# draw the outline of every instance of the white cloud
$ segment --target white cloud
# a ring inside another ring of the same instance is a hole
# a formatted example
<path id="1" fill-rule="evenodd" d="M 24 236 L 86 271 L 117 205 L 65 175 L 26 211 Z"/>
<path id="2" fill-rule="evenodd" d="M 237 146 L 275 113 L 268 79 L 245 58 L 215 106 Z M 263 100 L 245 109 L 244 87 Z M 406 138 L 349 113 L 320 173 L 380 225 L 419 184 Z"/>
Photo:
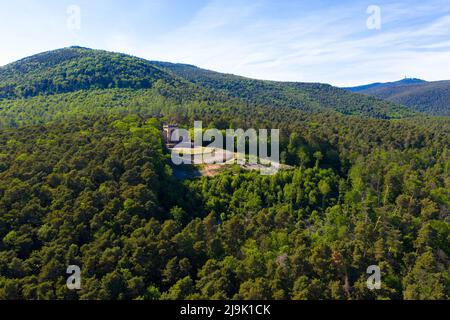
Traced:
<path id="1" fill-rule="evenodd" d="M 446 48 L 440 38 L 448 34 L 449 16 L 441 16 L 422 26 L 407 25 L 382 27 L 381 31 L 368 31 L 365 27 L 365 7 L 334 7 L 327 10 L 303 15 L 298 19 L 288 19 L 258 18 L 258 5 L 244 5 L 229 6 L 215 0 L 198 13 L 188 24 L 174 32 L 163 34 L 149 45 L 140 47 L 137 51 L 142 55 L 150 59 L 187 63 L 210 69 L 257 78 L 274 80 L 328 82 L 337 85 L 352 85 L 364 82 L 396 80 L 405 75 L 421 77 L 431 80 L 442 79 L 446 70 L 444 66 L 450 65 L 450 54 L 441 50 Z M 392 24 L 402 20 L 402 13 L 410 19 L 414 18 L 414 9 L 397 7 L 385 7 L 387 23 Z M 421 6 L 421 12 L 432 12 L 430 8 Z M 434 46 L 439 46 L 440 50 L 433 51 Z M 422 52 L 425 47 L 429 52 Z"/>
<path id="2" fill-rule="evenodd" d="M 149 59 L 193 64 L 213 70 L 263 79 L 294 81 L 325 82 L 343 86 L 359 84 L 367 82 L 396 80 L 405 75 L 434 80 L 449 78 L 450 71 L 450 3 L 438 0 L 430 0 L 425 3 L 417 2 L 390 2 L 386 0 L 379 1 L 382 11 L 382 27 L 379 31 L 366 29 L 367 6 L 360 2 L 315 6 L 310 9 L 296 9 L 292 12 L 266 12 L 272 6 L 265 2 L 222 1 L 217 0 L 209 2 L 185 24 L 173 23 L 180 27 L 156 33 L 136 33 L 131 29 L 114 28 L 110 30 L 103 28 L 91 30 L 92 24 L 83 25 L 82 34 L 68 35 L 66 31 L 59 30 L 56 22 L 45 28 L 41 26 L 34 32 L 29 28 L 4 34 L 8 43 L 14 43 L 14 47 L 10 47 L 0 52 L 0 65 L 25 55 L 72 44 L 77 44 L 128 53 Z M 55 29 L 55 34 L 46 35 L 45 41 L 38 36 L 49 29 Z M 42 7 L 40 11 L 48 21 L 51 14 L 42 13 Z M 23 36 L 25 41 L 16 41 Z M 92 19 L 96 18 L 92 11 Z M 27 32 L 33 35 L 27 37 Z"/>

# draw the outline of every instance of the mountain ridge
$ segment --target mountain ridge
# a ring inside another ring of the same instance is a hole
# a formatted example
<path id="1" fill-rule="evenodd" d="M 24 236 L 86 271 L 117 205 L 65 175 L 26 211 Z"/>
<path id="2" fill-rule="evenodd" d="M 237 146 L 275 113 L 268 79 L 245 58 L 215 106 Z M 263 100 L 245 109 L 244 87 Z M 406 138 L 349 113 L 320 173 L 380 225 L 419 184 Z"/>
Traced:
<path id="1" fill-rule="evenodd" d="M 417 112 L 424 112 L 431 115 L 442 116 L 450 116 L 450 81 L 446 80 L 429 82 L 418 79 L 405 79 L 400 81 L 387 83 L 373 84 L 363 86 L 344 88 L 349 91 L 359 93 L 400 104 L 404 105 Z"/>
<path id="2" fill-rule="evenodd" d="M 80 90 L 118 88 L 133 88 L 137 89 L 150 88 L 155 81 L 162 80 L 169 82 L 176 80 L 163 71 L 151 65 L 144 59 L 118 53 L 79 47 L 69 47 L 40 53 L 14 62 L 0 68 L 0 98 L 25 98 L 42 94 L 66 93 Z"/>
<path id="3" fill-rule="evenodd" d="M 378 88 L 395 86 L 410 85 L 425 83 L 427 83 L 427 81 L 421 79 L 415 78 L 405 78 L 403 79 L 398 81 L 388 82 L 377 82 L 364 85 L 350 87 L 346 87 L 342 88 L 353 92 L 359 92 L 373 89 Z"/>
<path id="4" fill-rule="evenodd" d="M 228 94 L 236 98 L 240 98 L 253 103 L 267 105 L 298 107 L 299 103 L 307 112 L 314 108 L 314 105 L 323 107 L 323 109 L 334 110 L 344 115 L 377 113 L 377 109 L 382 111 L 375 117 L 384 118 L 390 118 L 390 116 L 384 116 L 383 113 L 392 112 L 392 117 L 398 116 L 398 114 L 403 112 L 408 113 L 407 109 L 398 105 L 373 98 L 365 99 L 363 95 L 353 93 L 349 94 L 343 89 L 328 84 L 309 82 L 288 82 L 264 80 L 258 80 L 237 75 L 213 71 L 204 69 L 188 64 L 174 63 L 155 61 L 151 61 L 151 63 L 161 68 L 172 72 L 176 75 L 188 80 L 203 87 Z M 309 105 L 305 106 L 301 104 L 309 101 Z"/>
<path id="5" fill-rule="evenodd" d="M 287 107 L 300 109 L 309 112 L 333 111 L 346 115 L 356 115 L 386 119 L 403 117 L 415 114 L 406 108 L 397 104 L 354 93 L 326 84 L 318 83 L 281 82 L 254 79 L 202 69 L 191 65 L 152 61 L 124 54 L 75 46 L 45 52 L 22 59 L 0 68 L 0 99 L 28 98 L 33 96 L 72 92 L 80 90 L 90 90 L 120 88 L 133 89 L 150 89 L 159 81 L 175 87 L 184 86 L 196 86 L 199 91 L 203 90 L 218 94 L 240 99 L 249 104 L 262 105 L 274 107 Z"/>

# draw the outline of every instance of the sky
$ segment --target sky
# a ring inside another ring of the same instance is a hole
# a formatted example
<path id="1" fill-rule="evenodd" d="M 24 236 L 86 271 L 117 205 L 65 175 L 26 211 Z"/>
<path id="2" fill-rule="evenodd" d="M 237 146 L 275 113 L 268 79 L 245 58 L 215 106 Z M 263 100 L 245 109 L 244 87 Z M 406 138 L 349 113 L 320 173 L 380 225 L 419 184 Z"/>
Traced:
<path id="1" fill-rule="evenodd" d="M 450 79 L 450 0 L 407 0 L 399 1 L 377 0 L 340 0 L 253 1 L 231 0 L 72 0 L 0 0 L 0 66 L 37 53 L 75 45 L 130 54 L 146 59 L 191 64 L 207 69 L 261 79 L 285 81 L 318 82 L 328 83 L 338 86 L 351 86 L 375 82 L 396 81 L 408 76 L 430 81 Z"/>

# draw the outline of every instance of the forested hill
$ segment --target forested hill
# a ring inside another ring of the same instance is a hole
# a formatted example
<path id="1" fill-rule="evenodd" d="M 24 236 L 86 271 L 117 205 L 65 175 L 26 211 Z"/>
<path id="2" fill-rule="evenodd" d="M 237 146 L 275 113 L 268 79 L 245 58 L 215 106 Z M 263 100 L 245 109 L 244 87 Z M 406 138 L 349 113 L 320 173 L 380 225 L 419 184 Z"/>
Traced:
<path id="1" fill-rule="evenodd" d="M 284 299 L 448 299 L 450 295 L 450 118 L 420 116 L 386 120 L 390 104 L 325 85 L 264 82 L 213 73 L 190 67 L 183 73 L 162 65 L 123 55 L 77 48 L 41 54 L 1 68 L 0 87 L 4 95 L 0 100 L 0 299 L 86 300 L 161 299 L 194 300 L 219 299 L 267 300 Z M 189 128 L 200 119 L 206 128 L 280 129 L 280 161 L 292 168 L 268 177 L 230 165 L 217 175 L 181 181 L 177 179 L 161 134 L 164 123 L 178 123 L 181 128 Z M 82 288 L 71 292 L 66 285 L 68 265 L 78 265 L 82 271 Z M 368 290 L 367 285 L 367 267 L 379 265 L 382 275 L 381 290 Z M 373 117 L 347 116 L 329 110 L 339 110 Z"/>
<path id="2" fill-rule="evenodd" d="M 348 87 L 344 89 L 346 89 L 353 92 L 366 92 L 383 88 L 390 88 L 398 86 L 404 86 L 422 84 L 426 83 L 426 81 L 420 79 L 414 78 L 406 78 L 399 81 L 391 82 L 379 83 L 381 82 L 374 83 L 353 87 Z"/>
<path id="3" fill-rule="evenodd" d="M 257 80 L 229 74 L 225 74 L 199 68 L 191 65 L 152 61 L 154 65 L 170 71 L 176 75 L 209 89 L 225 93 L 235 97 L 243 99 L 250 103 L 269 106 L 284 106 L 298 108 L 307 111 L 311 111 L 323 109 L 334 110 L 346 115 L 360 115 L 379 118 L 396 118 L 411 115 L 411 111 L 400 105 L 361 95 L 349 93 L 345 90 L 326 84 L 316 83 L 282 82 Z"/>
<path id="4" fill-rule="evenodd" d="M 0 98 L 24 98 L 44 94 L 51 94 L 72 92 L 80 90 L 116 88 L 126 88 L 141 89 L 150 88 L 157 80 L 162 80 L 168 83 L 180 83 L 174 77 L 148 63 L 146 60 L 122 54 L 77 47 L 67 48 L 38 54 L 18 61 L 0 68 Z"/>
<path id="5" fill-rule="evenodd" d="M 325 84 L 303 83 L 286 83 L 267 81 L 262 81 L 208 71 L 191 66 L 149 61 L 122 54 L 77 47 L 72 47 L 43 53 L 24 59 L 0 68 L 0 100 L 34 97 L 40 95 L 49 95 L 73 92 L 83 90 L 112 89 L 151 89 L 157 82 L 176 88 L 190 86 L 190 96 L 193 90 L 198 90 L 197 94 L 203 95 L 208 91 L 210 95 L 219 94 L 230 98 L 230 104 L 235 99 L 239 99 L 248 104 L 276 107 L 289 107 L 309 112 L 336 111 L 345 115 L 359 115 L 383 119 L 398 118 L 411 115 L 411 111 L 399 105 L 363 95 L 355 94 Z M 177 92 L 179 98 L 191 98 Z"/>
<path id="6" fill-rule="evenodd" d="M 450 81 L 444 81 L 428 82 L 417 79 L 406 79 L 398 82 L 374 84 L 360 87 L 348 88 L 350 91 L 357 92 L 407 106 L 413 110 L 433 115 L 450 116 Z"/>

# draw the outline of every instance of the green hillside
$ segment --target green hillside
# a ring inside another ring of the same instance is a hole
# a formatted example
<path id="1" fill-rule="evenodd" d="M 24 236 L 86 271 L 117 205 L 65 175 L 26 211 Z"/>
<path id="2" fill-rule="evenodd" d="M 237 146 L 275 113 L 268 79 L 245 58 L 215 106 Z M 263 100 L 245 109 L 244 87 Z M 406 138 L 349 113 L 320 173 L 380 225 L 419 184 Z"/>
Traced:
<path id="1" fill-rule="evenodd" d="M 450 81 L 425 82 L 423 81 L 413 81 L 409 83 L 404 81 L 400 81 L 398 82 L 390 83 L 364 87 L 350 88 L 350 90 L 355 91 L 389 101 L 407 106 L 412 110 L 438 116 L 450 116 Z"/>
<path id="2" fill-rule="evenodd" d="M 309 112 L 335 111 L 347 115 L 358 115 L 385 119 L 409 116 L 414 113 L 398 105 L 362 95 L 348 93 L 347 91 L 324 84 L 300 83 L 285 83 L 255 80 L 212 72 L 189 66 L 147 61 L 142 59 L 122 54 L 76 47 L 72 47 L 35 55 L 0 68 L 0 99 L 13 99 L 73 92 L 81 90 L 112 89 L 151 89 L 158 81 L 176 88 L 189 86 L 197 91 L 203 96 L 208 90 L 210 95 L 224 95 L 228 97 L 240 99 L 248 104 L 294 108 Z M 181 98 L 187 98 L 183 95 L 177 96 Z"/>
<path id="3" fill-rule="evenodd" d="M 145 60 L 122 54 L 76 47 L 72 47 L 38 54 L 0 68 L 0 98 L 24 98 L 41 95 L 71 92 L 81 90 L 116 88 L 131 88 L 135 89 L 150 88 L 156 81 L 161 80 L 168 82 L 174 82 L 173 77 L 151 65 Z"/>
<path id="4" fill-rule="evenodd" d="M 175 64 L 160 62 L 151 62 L 155 65 L 170 71 L 177 75 L 209 89 L 228 94 L 234 97 L 240 98 L 250 103 L 271 106 L 285 106 L 300 109 L 306 111 L 334 110 L 346 115 L 360 115 L 381 118 L 396 118 L 411 115 L 412 112 L 401 106 L 374 98 L 369 98 L 362 95 L 349 93 L 342 89 L 325 84 L 312 83 L 279 82 L 258 80 L 201 69 L 191 65 Z"/>
<path id="5" fill-rule="evenodd" d="M 70 48 L 35 56 L 2 68 L 0 80 L 4 94 L 0 101 L 0 299 L 60 300 L 206 300 L 210 299 L 267 300 L 448 299 L 450 295 L 450 178 L 450 118 L 419 115 L 397 119 L 387 119 L 391 104 L 324 85 L 267 82 L 214 73 L 188 66 L 185 74 L 171 65 L 151 62 L 123 55 L 78 48 Z M 163 123 L 178 123 L 181 128 L 192 128 L 193 122 L 202 120 L 205 128 L 280 129 L 280 161 L 292 168 L 268 177 L 245 170 L 239 166 L 227 166 L 217 175 L 179 181 L 169 152 L 162 140 Z M 80 266 L 82 271 L 82 290 L 69 290 L 66 285 L 68 264 Z M 382 271 L 382 289 L 372 291 L 367 288 L 367 266 L 378 265 Z M 374 101 L 380 106 L 371 108 L 367 101 Z"/>
<path id="6" fill-rule="evenodd" d="M 377 89 L 389 87 L 402 86 L 414 85 L 426 83 L 426 81 L 420 79 L 412 78 L 406 78 L 399 81 L 392 82 L 382 83 L 379 82 L 360 86 L 344 88 L 353 92 L 364 92 L 364 91 Z"/>

